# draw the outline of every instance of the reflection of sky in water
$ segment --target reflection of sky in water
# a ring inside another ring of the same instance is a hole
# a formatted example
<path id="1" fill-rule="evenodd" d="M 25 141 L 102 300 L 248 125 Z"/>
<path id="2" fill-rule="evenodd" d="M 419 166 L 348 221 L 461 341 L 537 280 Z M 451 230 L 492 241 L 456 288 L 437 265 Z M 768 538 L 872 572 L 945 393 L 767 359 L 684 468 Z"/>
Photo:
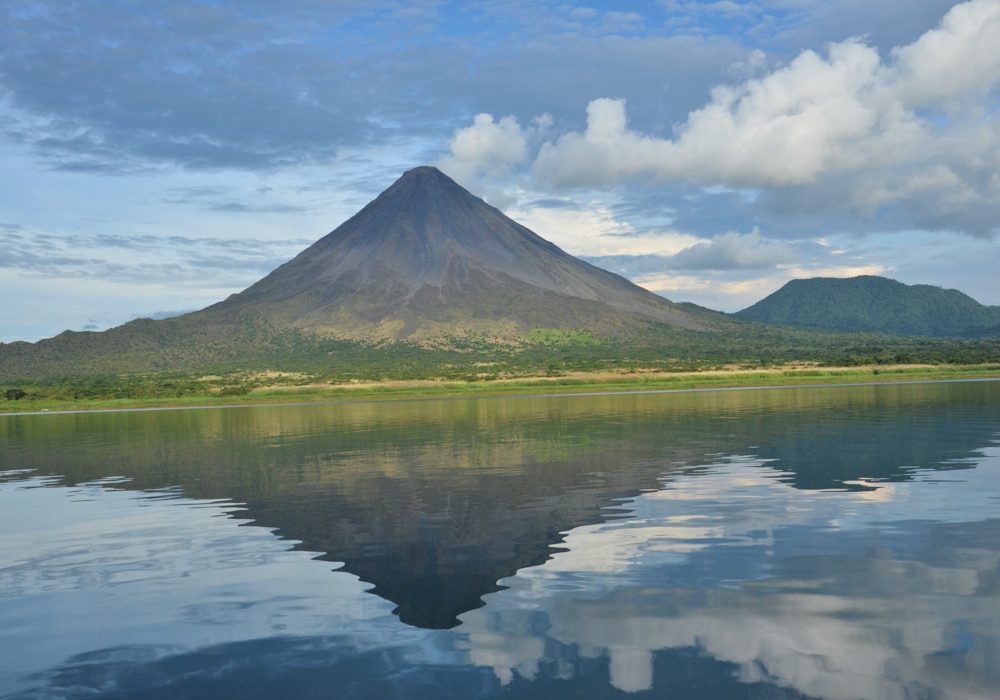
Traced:
<path id="1" fill-rule="evenodd" d="M 471 662 L 493 668 L 501 682 L 536 677 L 543 668 L 571 676 L 576 660 L 608 656 L 611 685 L 628 692 L 653 688 L 655 651 L 690 648 L 737 666 L 741 681 L 764 681 L 821 698 L 997 697 L 1000 678 L 1000 600 L 996 595 L 1000 529 L 992 518 L 1000 517 L 1000 448 L 987 448 L 975 468 L 958 472 L 920 472 L 912 482 L 871 484 L 872 490 L 852 492 L 799 491 L 782 484 L 780 473 L 759 469 L 760 461 L 735 457 L 666 483 L 662 491 L 644 494 L 626 505 L 632 518 L 577 528 L 566 534 L 564 549 L 543 565 L 526 569 L 502 582 L 510 588 L 487 596 L 487 607 L 465 613 L 458 632 L 467 635 Z"/>
<path id="2" fill-rule="evenodd" d="M 117 657 L 147 663 L 156 658 L 184 653 L 196 648 L 275 636 L 326 637 L 324 645 L 357 654 L 392 646 L 407 646 L 424 662 L 448 661 L 447 654 L 426 643 L 428 632 L 403 625 L 390 613 L 394 605 L 364 592 L 370 586 L 324 562 L 314 561 L 309 553 L 290 550 L 294 543 L 276 538 L 267 528 L 240 527 L 239 509 L 231 504 L 193 501 L 170 491 L 154 493 L 117 490 L 105 483 L 71 488 L 43 488 L 45 479 L 0 483 L 0 672 L 0 690 L 11 691 L 25 684 L 14 681 L 94 650 L 116 650 Z M 90 661 L 85 655 L 76 659 L 81 665 Z"/>
<path id="3" fill-rule="evenodd" d="M 665 677 L 663 655 L 683 653 L 726 663 L 713 673 L 735 675 L 737 680 L 822 698 L 990 698 L 1000 686 L 1000 448 L 988 447 L 964 471 L 919 471 L 911 482 L 873 483 L 861 491 L 801 491 L 790 486 L 782 473 L 750 457 L 729 457 L 665 480 L 662 488 L 621 505 L 628 516 L 570 530 L 550 560 L 502 581 L 509 588 L 486 596 L 486 606 L 463 614 L 461 627 L 449 632 L 411 628 L 391 614 L 393 605 L 365 592 L 369 586 L 279 539 L 268 528 L 245 527 L 232 503 L 184 499 L 176 491 L 142 492 L 118 490 L 112 481 L 69 488 L 25 474 L 0 484 L 0 695 L 43 697 L 101 696 L 142 697 L 153 673 L 133 682 L 134 694 L 121 692 L 122 677 L 107 673 L 112 665 L 164 670 L 164 662 L 203 650 L 218 650 L 220 661 L 198 660 L 202 674 L 223 674 L 254 640 L 279 640 L 284 647 L 257 658 L 298 670 L 348 661 L 323 682 L 345 683 L 353 675 L 396 679 L 366 697 L 528 696 L 533 685 L 557 679 L 566 690 L 585 680 L 606 693 L 642 691 L 679 680 Z M 419 670 L 436 669 L 437 676 L 419 676 Z M 106 676 L 84 673 L 101 666 Z M 726 697 L 708 690 L 699 697 Z"/>

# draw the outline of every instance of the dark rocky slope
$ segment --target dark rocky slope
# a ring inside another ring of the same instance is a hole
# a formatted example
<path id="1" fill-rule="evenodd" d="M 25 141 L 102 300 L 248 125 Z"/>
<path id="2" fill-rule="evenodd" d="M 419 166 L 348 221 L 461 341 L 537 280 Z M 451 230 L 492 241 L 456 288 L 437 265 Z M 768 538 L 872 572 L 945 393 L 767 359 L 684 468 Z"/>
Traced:
<path id="1" fill-rule="evenodd" d="M 472 331 L 498 337 L 516 337 L 536 327 L 586 329 L 605 336 L 635 326 L 638 319 L 653 320 L 687 328 L 704 327 L 681 308 L 617 275 L 595 267 L 568 254 L 482 201 L 432 166 L 408 170 L 395 184 L 337 229 L 245 291 L 199 313 L 204 315 L 237 314 L 244 309 L 259 308 L 286 323 L 336 336 L 420 339 Z"/>

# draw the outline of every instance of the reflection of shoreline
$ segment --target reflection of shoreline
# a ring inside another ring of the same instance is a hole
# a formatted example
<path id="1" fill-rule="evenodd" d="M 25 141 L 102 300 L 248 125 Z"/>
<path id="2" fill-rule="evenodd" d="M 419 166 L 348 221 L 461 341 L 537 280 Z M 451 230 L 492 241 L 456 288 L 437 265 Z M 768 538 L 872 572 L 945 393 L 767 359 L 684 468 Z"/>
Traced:
<path id="1" fill-rule="evenodd" d="M 509 589 L 486 596 L 487 607 L 465 613 L 457 632 L 465 635 L 470 662 L 492 668 L 501 683 L 535 678 L 553 667 L 569 679 L 578 660 L 606 657 L 611 685 L 631 693 L 655 687 L 654 659 L 665 650 L 697 649 L 698 653 L 736 666 L 741 682 L 766 682 L 826 700 L 926 698 L 970 699 L 994 697 L 1000 673 L 1000 599 L 996 592 L 1000 562 L 1000 522 L 996 505 L 1000 489 L 1000 448 L 993 447 L 958 481 L 940 483 L 932 472 L 904 486 L 872 484 L 886 493 L 874 500 L 871 492 L 800 492 L 736 459 L 707 473 L 673 479 L 663 491 L 639 496 L 631 505 L 632 519 L 582 527 L 566 534 L 564 546 L 547 562 L 503 581 Z"/>
<path id="2" fill-rule="evenodd" d="M 20 406 L 0 405 L 0 416 L 71 415 L 85 413 L 114 413 L 189 410 L 353 405 L 357 404 L 518 398 L 533 399 L 654 394 L 675 394 L 730 391 L 943 384 L 1000 381 L 1000 368 L 968 369 L 961 366 L 921 366 L 917 369 L 888 367 L 881 368 L 824 368 L 820 370 L 776 370 L 717 371 L 645 374 L 634 377 L 619 375 L 582 375 L 578 378 L 542 377 L 462 383 L 430 380 L 422 382 L 379 382 L 367 384 L 332 385 L 318 390 L 312 387 L 288 388 L 247 395 L 242 400 L 228 397 L 224 400 L 210 396 L 176 399 L 38 401 L 36 410 L 19 410 Z M 543 392 L 540 387 L 559 386 L 560 392 Z M 307 393 L 307 398 L 291 400 Z"/>

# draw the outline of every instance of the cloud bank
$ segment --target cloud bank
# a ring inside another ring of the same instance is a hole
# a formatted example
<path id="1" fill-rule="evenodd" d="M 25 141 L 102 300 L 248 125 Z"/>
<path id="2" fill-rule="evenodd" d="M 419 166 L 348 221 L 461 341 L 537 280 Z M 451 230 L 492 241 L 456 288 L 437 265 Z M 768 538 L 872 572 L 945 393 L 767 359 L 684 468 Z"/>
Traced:
<path id="1" fill-rule="evenodd" d="M 707 240 L 692 239 L 675 234 L 674 239 L 682 245 L 689 244 L 673 255 L 652 253 L 634 255 L 626 254 L 585 257 L 592 263 L 628 277 L 672 271 L 714 271 L 765 270 L 801 261 L 804 257 L 796 248 L 786 242 L 766 241 L 756 227 L 751 233 L 726 232 Z M 644 237 L 637 240 L 639 244 L 655 245 L 658 241 Z M 623 242 L 622 248 L 627 249 L 628 242 Z"/>
<path id="2" fill-rule="evenodd" d="M 911 159 L 917 148 L 938 145 L 927 120 L 917 117 L 916 109 L 940 109 L 960 116 L 963 105 L 994 92 L 1000 77 L 1000 1 L 975 0 L 952 8 L 937 27 L 912 44 L 893 50 L 890 63 L 882 63 L 877 50 L 855 39 L 829 46 L 826 58 L 807 50 L 785 67 L 737 86 L 717 86 L 708 105 L 691 113 L 672 140 L 647 136 L 628 129 L 624 100 L 600 99 L 590 102 L 586 132 L 565 134 L 557 142 L 544 145 L 533 168 L 536 175 L 555 184 L 570 186 L 604 184 L 623 178 L 643 175 L 665 180 L 683 179 L 704 184 L 724 183 L 736 186 L 789 186 L 813 183 L 823 174 L 857 171 Z"/>
<path id="3" fill-rule="evenodd" d="M 842 211 L 863 219 L 892 206 L 904 210 L 911 224 L 921 228 L 958 230 L 986 237 L 996 231 L 1000 217 L 1000 121 L 995 114 L 1000 84 L 1000 0 L 971 0 L 951 8 L 938 25 L 910 44 L 893 48 L 884 61 L 876 48 L 856 38 L 829 45 L 824 54 L 806 49 L 787 65 L 734 85 L 715 86 L 707 104 L 691 112 L 668 139 L 631 129 L 624 99 L 599 98 L 588 103 L 586 130 L 571 131 L 541 145 L 530 171 L 537 183 L 556 189 L 615 186 L 633 180 L 764 189 L 763 206 L 786 211 Z M 497 132 L 518 136 L 519 128 L 512 116 L 496 126 L 489 115 L 481 113 L 471 127 L 455 132 L 450 159 L 463 163 L 465 143 L 497 140 Z M 521 161 L 526 143 L 522 138 L 515 149 L 477 150 L 473 168 L 479 173 Z"/>

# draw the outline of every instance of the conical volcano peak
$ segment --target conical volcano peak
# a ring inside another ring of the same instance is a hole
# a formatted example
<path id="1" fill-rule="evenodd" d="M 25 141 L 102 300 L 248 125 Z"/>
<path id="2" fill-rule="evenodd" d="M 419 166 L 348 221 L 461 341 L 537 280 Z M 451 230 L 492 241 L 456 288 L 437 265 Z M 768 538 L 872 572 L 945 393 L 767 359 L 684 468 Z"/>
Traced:
<path id="1" fill-rule="evenodd" d="M 463 197 L 476 197 L 435 166 L 420 166 L 404 172 L 380 197 L 390 196 L 405 193 L 432 199 L 447 195 Z"/>
<path id="2" fill-rule="evenodd" d="M 434 166 L 425 165 L 413 168 L 404 172 L 397 182 L 406 182 L 422 180 L 442 181 L 455 184 L 455 181 L 440 170 Z"/>
<path id="3" fill-rule="evenodd" d="M 447 213 L 447 207 L 475 207 L 477 203 L 486 204 L 435 166 L 420 166 L 407 171 L 376 199 L 360 212 L 359 216 L 364 215 L 368 209 L 374 209 L 381 216 L 391 213 L 396 215 L 418 219 L 424 216 L 428 211 L 437 209 L 446 219 L 458 212 Z"/>
<path id="4" fill-rule="evenodd" d="M 652 320 L 693 328 L 702 327 L 680 308 L 618 276 L 573 257 L 484 202 L 434 166 L 422 166 L 406 171 L 396 182 L 344 224 L 256 284 L 221 304 L 232 310 L 264 304 L 295 325 L 342 337 L 432 338 L 473 332 L 505 338 L 521 336 L 536 327 L 590 330 L 601 334 L 616 333 Z"/>

